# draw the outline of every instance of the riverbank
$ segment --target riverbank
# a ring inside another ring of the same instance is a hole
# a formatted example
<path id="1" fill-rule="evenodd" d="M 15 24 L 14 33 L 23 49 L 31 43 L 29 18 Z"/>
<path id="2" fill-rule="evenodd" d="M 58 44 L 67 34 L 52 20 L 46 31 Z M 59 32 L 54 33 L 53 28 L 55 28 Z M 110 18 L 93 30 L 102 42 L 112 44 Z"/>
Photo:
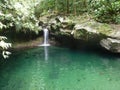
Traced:
<path id="1" fill-rule="evenodd" d="M 107 50 L 113 53 L 120 53 L 120 31 L 119 29 L 120 25 L 101 23 L 97 22 L 92 19 L 92 16 L 90 16 L 86 14 L 86 15 L 76 17 L 70 16 L 51 15 L 47 15 L 42 17 L 40 17 L 40 23 L 41 21 L 40 27 L 41 29 L 44 25 L 49 31 L 49 41 L 51 44 L 52 45 L 63 46 L 72 48 L 76 49 L 77 48 L 83 49 L 84 48 L 88 48 L 93 49 L 98 48 L 102 49 L 106 51 Z M 38 46 L 38 45 L 43 43 L 43 33 L 41 30 L 42 34 L 36 38 L 32 40 L 24 42 L 22 42 L 14 43 L 13 48 L 17 48 L 17 49 L 21 48 L 25 48 L 34 47 Z"/>
<path id="2" fill-rule="evenodd" d="M 76 17 L 67 16 L 63 16 L 57 15 L 59 16 L 50 15 L 52 16 L 46 16 L 47 21 L 46 19 L 45 21 L 45 16 L 44 16 L 40 18 L 40 22 L 43 22 L 43 26 L 45 24 L 50 31 L 50 34 L 54 37 L 56 41 L 58 41 L 63 44 L 70 45 L 72 43 L 74 47 L 74 44 L 77 44 L 76 42 L 77 40 L 78 42 L 78 45 L 75 46 L 81 47 L 84 46 L 91 47 L 95 47 L 100 46 L 100 47 L 105 49 L 111 52 L 116 53 L 120 53 L 120 27 L 119 29 L 120 25 L 110 24 L 97 22 L 94 20 L 93 20 L 91 16 L 87 15 L 80 16 Z"/>

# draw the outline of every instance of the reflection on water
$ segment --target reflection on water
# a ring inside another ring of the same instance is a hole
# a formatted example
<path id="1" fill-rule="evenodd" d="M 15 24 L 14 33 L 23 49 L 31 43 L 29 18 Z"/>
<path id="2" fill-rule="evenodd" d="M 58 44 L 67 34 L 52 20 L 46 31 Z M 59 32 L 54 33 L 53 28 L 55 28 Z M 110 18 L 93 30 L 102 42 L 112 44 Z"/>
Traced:
<path id="1" fill-rule="evenodd" d="M 3 64 L 1 65 L 0 63 L 0 90 L 120 90 L 120 57 L 115 57 L 108 54 L 108 56 L 104 56 L 103 54 L 99 54 L 95 52 L 91 52 L 72 50 L 64 48 L 49 46 L 51 47 L 41 47 L 23 51 L 16 51 L 18 52 L 12 54 L 10 58 Z"/>
<path id="2" fill-rule="evenodd" d="M 45 60 L 48 60 L 48 46 L 44 46 L 44 56 Z"/>

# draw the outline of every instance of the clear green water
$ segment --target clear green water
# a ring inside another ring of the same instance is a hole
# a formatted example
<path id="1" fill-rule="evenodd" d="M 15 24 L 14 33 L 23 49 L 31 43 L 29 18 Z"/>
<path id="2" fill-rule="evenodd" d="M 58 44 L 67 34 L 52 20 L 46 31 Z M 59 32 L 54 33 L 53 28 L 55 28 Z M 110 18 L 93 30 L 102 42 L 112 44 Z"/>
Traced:
<path id="1" fill-rule="evenodd" d="M 22 51 L 17 51 L 7 60 L 2 62 L 0 66 L 0 90 L 120 90 L 120 59 L 119 57 L 115 57 L 110 55 L 106 56 L 103 54 L 93 52 L 79 51 L 67 49 L 66 48 L 52 47 L 45 48 L 43 47 L 38 47 L 40 48 L 36 48 Z"/>

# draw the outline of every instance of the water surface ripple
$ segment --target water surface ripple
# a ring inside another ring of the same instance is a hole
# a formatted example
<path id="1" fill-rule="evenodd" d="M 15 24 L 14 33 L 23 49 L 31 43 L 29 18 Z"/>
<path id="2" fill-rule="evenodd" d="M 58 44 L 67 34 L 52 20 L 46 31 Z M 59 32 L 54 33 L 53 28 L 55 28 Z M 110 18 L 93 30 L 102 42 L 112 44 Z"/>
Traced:
<path id="1" fill-rule="evenodd" d="M 17 51 L 14 53 L 12 55 L 8 60 L 3 60 L 5 61 L 1 63 L 0 68 L 0 90 L 120 90 L 120 58 L 109 55 L 106 56 L 103 54 L 92 52 L 72 50 L 64 48 L 49 46 L 51 47 L 40 47 L 32 49 L 21 51 Z"/>

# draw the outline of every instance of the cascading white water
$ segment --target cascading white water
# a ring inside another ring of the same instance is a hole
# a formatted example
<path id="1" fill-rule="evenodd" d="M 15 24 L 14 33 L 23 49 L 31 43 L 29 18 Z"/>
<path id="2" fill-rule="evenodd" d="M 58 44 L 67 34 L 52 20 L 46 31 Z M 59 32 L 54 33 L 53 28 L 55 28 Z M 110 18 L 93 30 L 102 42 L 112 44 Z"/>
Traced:
<path id="1" fill-rule="evenodd" d="M 43 31 L 44 33 L 44 44 L 43 42 L 44 45 L 48 44 L 48 29 L 45 28 Z"/>
<path id="2" fill-rule="evenodd" d="M 49 32 L 47 28 L 45 28 L 44 30 L 43 28 L 44 37 L 44 41 L 42 45 L 39 46 L 50 46 L 49 41 L 48 43 L 49 37 Z"/>
<path id="3" fill-rule="evenodd" d="M 46 46 L 50 46 L 49 41 L 48 43 L 49 37 L 49 32 L 47 28 L 45 28 L 44 30 L 43 28 L 44 37 L 44 41 L 42 45 L 40 46 L 44 46 L 44 53 L 45 57 L 44 55 L 46 61 L 47 59 L 48 61 L 48 47 Z"/>

